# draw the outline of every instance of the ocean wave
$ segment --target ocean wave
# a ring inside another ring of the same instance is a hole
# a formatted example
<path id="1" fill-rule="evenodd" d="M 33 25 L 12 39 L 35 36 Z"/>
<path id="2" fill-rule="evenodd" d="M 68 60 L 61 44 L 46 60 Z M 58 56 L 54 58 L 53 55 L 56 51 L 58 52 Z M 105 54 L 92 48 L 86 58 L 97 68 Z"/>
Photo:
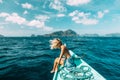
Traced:
<path id="1" fill-rule="evenodd" d="M 20 37 L 22 38 L 8 38 L 0 39 L 0 80 L 52 80 L 53 74 L 50 74 L 50 70 L 52 69 L 54 61 L 55 58 L 59 56 L 60 50 L 50 50 L 49 46 L 49 42 L 48 42 L 51 38 L 28 38 L 23 37 L 25 38 Z M 63 43 L 66 43 L 69 50 L 71 50 L 77 54 L 80 55 L 83 53 L 85 53 L 86 54 L 84 58 L 83 59 L 89 64 L 102 75 L 108 80 L 119 80 L 120 78 L 119 76 L 120 72 L 120 64 L 119 60 L 120 54 L 120 45 L 119 47 L 120 42 L 120 38 L 86 38 L 82 37 L 72 38 L 64 38 L 60 38 L 63 40 Z"/>

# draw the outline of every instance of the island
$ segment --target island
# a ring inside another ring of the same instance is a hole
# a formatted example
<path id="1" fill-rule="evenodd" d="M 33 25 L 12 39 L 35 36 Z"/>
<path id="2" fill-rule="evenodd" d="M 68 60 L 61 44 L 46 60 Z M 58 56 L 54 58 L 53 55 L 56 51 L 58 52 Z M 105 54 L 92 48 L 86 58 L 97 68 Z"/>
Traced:
<path id="1" fill-rule="evenodd" d="M 4 36 L 0 34 L 0 37 L 4 37 Z"/>
<path id="2" fill-rule="evenodd" d="M 81 37 L 100 37 L 100 35 L 98 34 L 85 34 L 81 35 Z"/>
<path id="3" fill-rule="evenodd" d="M 31 34 L 31 37 L 120 37 L 120 33 L 112 33 L 103 35 L 95 34 L 97 33 L 91 34 L 79 34 L 74 31 L 70 29 L 64 31 L 60 30 L 62 31 L 57 31 L 47 34 L 39 35 Z"/>
<path id="4" fill-rule="evenodd" d="M 70 37 L 79 36 L 76 32 L 70 29 L 69 29 L 65 31 L 58 31 L 48 34 L 43 35 L 43 36 L 50 37 Z"/>
<path id="5" fill-rule="evenodd" d="M 120 33 L 113 33 L 109 34 L 104 35 L 107 37 L 120 37 Z"/>

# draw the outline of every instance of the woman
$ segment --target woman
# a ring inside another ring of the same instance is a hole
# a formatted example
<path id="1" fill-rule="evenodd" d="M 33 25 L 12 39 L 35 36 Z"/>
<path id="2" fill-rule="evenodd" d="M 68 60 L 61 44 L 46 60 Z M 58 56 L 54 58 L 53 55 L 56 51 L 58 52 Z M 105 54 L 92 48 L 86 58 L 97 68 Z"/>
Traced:
<path id="1" fill-rule="evenodd" d="M 52 50 L 53 49 L 57 49 L 57 48 L 61 50 L 60 56 L 59 57 L 55 59 L 53 69 L 51 70 L 51 74 L 52 73 L 58 70 L 58 65 L 64 65 L 64 60 L 65 62 L 65 66 L 70 67 L 76 66 L 75 65 L 73 59 L 70 54 L 69 51 L 65 45 L 63 45 L 61 40 L 56 38 L 50 41 L 51 45 L 50 44 Z"/>

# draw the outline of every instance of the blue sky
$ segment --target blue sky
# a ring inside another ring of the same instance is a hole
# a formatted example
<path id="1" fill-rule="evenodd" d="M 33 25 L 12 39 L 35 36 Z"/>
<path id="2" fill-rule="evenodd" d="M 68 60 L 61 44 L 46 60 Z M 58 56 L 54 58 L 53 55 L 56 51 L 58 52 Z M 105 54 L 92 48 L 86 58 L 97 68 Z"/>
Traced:
<path id="1" fill-rule="evenodd" d="M 105 34 L 112 33 L 120 33 L 120 0 L 0 0 L 0 34 L 2 34 L 6 36 L 28 36 L 32 34 L 36 34 L 39 35 L 49 33 L 56 31 L 63 30 L 71 29 L 76 31 L 77 33 L 82 34 L 93 34 L 95 33 L 103 35 Z"/>

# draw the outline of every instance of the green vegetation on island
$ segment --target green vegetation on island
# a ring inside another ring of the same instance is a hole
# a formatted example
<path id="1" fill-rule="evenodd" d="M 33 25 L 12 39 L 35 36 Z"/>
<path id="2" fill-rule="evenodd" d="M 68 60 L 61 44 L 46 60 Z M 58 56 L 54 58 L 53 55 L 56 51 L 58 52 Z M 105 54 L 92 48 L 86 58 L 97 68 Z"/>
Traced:
<path id="1" fill-rule="evenodd" d="M 56 37 L 57 36 L 68 37 L 79 36 L 76 32 L 70 29 L 69 29 L 65 31 L 58 31 L 48 34 L 43 35 L 46 36 L 51 36 Z"/>

